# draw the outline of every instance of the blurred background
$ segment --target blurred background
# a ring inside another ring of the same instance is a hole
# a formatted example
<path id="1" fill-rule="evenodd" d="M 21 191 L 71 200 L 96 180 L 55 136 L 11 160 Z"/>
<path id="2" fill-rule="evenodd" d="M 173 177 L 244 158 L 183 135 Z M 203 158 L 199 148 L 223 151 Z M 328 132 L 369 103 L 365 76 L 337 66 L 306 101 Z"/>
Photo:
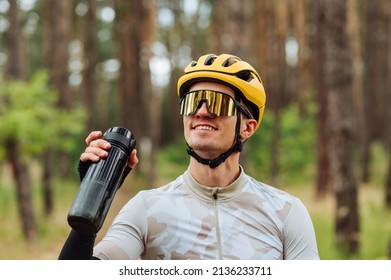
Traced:
<path id="1" fill-rule="evenodd" d="M 70 230 L 66 217 L 79 185 L 76 168 L 79 156 L 85 147 L 84 139 L 91 130 L 105 130 L 114 125 L 124 126 L 132 131 L 137 139 L 140 163 L 130 174 L 116 196 L 98 240 L 118 210 L 139 190 L 158 187 L 175 178 L 186 169 L 189 159 L 186 153 L 176 91 L 176 81 L 188 63 L 206 53 L 232 53 L 249 62 L 257 69 L 263 80 L 267 95 L 265 116 L 256 134 L 246 143 L 241 162 L 250 175 L 263 182 L 287 191 L 299 197 L 306 205 L 314 222 L 321 259 L 391 259 L 391 112 L 391 95 L 389 90 L 391 81 L 391 0 L 136 0 L 132 1 L 120 0 L 0 0 L 0 259 L 56 259 Z"/>

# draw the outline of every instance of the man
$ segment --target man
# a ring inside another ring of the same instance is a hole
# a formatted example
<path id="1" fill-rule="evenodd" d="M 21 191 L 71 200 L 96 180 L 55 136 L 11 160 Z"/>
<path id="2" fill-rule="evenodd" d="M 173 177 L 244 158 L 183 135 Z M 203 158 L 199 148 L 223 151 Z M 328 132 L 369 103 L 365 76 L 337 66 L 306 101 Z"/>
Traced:
<path id="1" fill-rule="evenodd" d="M 82 258 L 111 259 L 306 259 L 319 259 L 314 229 L 308 212 L 300 200 L 287 193 L 257 181 L 246 174 L 239 164 L 239 158 L 244 142 L 251 137 L 259 126 L 263 115 L 265 104 L 265 93 L 260 76 L 251 65 L 232 55 L 224 54 L 218 56 L 212 54 L 203 56 L 187 65 L 183 76 L 178 80 L 178 94 L 180 98 L 180 112 L 183 116 L 184 132 L 188 153 L 191 157 L 188 169 L 174 181 L 160 188 L 141 191 L 125 205 L 113 222 L 105 237 L 94 248 L 95 236 L 88 236 L 72 231 L 60 255 L 60 259 Z M 101 139 L 101 132 L 93 132 L 85 139 L 88 146 L 80 158 L 80 163 L 85 166 L 86 162 L 96 162 L 107 155 L 108 143 Z M 135 149 L 129 158 L 129 167 L 134 168 L 138 161 Z"/>

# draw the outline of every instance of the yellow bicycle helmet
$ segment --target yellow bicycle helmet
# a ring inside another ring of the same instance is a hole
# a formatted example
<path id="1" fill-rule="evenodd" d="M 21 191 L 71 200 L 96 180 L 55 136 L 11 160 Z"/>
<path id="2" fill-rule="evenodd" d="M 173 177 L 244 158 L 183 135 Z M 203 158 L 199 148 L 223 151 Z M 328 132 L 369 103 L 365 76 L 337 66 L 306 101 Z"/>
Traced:
<path id="1" fill-rule="evenodd" d="M 266 95 L 261 78 L 257 72 L 249 63 L 242 61 L 239 57 L 229 54 L 223 54 L 219 55 L 211 54 L 201 56 L 197 61 L 193 61 L 184 69 L 184 75 L 179 78 L 177 86 L 178 94 L 180 98 L 186 93 L 187 93 L 191 85 L 199 81 L 213 80 L 216 81 L 221 82 L 232 88 L 235 92 L 239 93 L 242 98 L 244 98 L 244 102 L 252 112 L 254 117 L 257 121 L 257 127 L 260 125 L 264 111 L 266 99 Z"/>

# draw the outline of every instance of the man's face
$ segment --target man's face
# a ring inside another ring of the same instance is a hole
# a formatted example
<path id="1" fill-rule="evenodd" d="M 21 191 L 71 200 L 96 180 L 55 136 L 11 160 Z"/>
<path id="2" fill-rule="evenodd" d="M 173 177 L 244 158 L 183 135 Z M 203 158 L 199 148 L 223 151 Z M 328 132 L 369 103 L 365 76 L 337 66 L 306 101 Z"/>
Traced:
<path id="1" fill-rule="evenodd" d="M 193 148 L 196 153 L 202 157 L 210 159 L 214 158 L 226 151 L 235 143 L 235 129 L 237 118 L 236 116 L 216 116 L 209 113 L 206 102 L 203 102 L 201 107 L 192 115 L 185 115 L 183 118 L 185 139 L 191 148 Z M 199 82 L 192 86 L 189 91 L 202 90 L 212 90 L 225 93 L 235 98 L 234 93 L 232 89 L 222 84 L 211 82 Z"/>

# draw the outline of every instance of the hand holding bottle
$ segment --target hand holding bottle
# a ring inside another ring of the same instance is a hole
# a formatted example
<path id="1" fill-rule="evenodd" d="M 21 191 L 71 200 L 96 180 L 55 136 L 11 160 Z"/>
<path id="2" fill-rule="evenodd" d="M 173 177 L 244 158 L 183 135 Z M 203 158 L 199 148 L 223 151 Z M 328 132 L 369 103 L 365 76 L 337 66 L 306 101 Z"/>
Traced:
<path id="1" fill-rule="evenodd" d="M 86 162 L 90 161 L 93 162 L 98 162 L 102 158 L 106 158 L 108 155 L 108 151 L 112 145 L 106 140 L 101 138 L 104 134 L 100 131 L 92 131 L 85 140 L 87 146 L 84 152 L 81 154 L 80 159 L 81 161 Z M 131 153 L 128 162 L 128 166 L 133 169 L 138 163 L 137 151 L 138 150 L 134 148 Z"/>

